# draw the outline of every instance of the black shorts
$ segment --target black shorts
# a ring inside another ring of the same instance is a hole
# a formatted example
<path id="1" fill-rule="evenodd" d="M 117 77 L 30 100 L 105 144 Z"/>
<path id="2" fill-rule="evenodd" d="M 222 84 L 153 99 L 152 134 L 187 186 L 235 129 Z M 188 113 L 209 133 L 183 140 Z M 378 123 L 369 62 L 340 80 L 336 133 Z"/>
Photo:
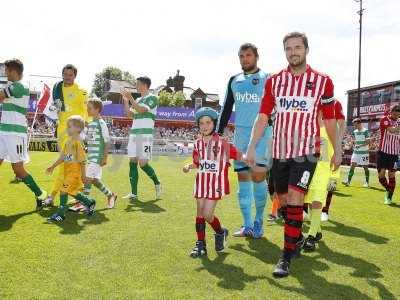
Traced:
<path id="1" fill-rule="evenodd" d="M 274 159 L 272 169 L 274 178 L 275 190 L 278 194 L 284 194 L 288 192 L 289 187 L 300 192 L 305 193 L 308 191 L 309 183 L 310 185 L 318 160 L 318 155 L 308 155 L 310 156 L 305 156 L 282 160 L 278 159 Z"/>
<path id="2" fill-rule="evenodd" d="M 382 169 L 384 169 L 394 171 L 395 169 L 395 164 L 398 160 L 398 156 L 396 155 L 388 154 L 381 151 L 378 151 L 377 154 L 377 167 L 378 171 Z"/>

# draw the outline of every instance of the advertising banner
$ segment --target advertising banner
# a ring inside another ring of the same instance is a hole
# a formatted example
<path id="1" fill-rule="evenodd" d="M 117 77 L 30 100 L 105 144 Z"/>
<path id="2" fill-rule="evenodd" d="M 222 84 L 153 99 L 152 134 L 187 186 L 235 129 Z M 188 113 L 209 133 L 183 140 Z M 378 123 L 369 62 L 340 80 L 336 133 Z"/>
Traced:
<path id="1" fill-rule="evenodd" d="M 58 152 L 58 145 L 56 140 L 31 140 L 29 143 L 29 151 L 37 151 L 54 152 Z"/>

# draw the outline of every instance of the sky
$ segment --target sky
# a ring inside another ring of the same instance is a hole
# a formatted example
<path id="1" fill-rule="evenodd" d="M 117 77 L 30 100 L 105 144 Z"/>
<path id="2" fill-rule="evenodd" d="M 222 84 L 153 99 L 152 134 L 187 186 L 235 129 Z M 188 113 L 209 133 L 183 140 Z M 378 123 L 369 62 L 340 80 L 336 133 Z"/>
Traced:
<path id="1" fill-rule="evenodd" d="M 30 76 L 36 74 L 59 76 L 63 65 L 71 63 L 78 67 L 77 83 L 90 92 L 95 73 L 110 65 L 129 71 L 136 76 L 146 75 L 152 78 L 154 87 L 164 84 L 167 77 L 175 75 L 177 68 L 186 78 L 185 85 L 195 88 L 200 87 L 207 93 L 219 93 L 223 100 L 229 76 L 241 72 L 237 54 L 238 47 L 245 42 L 252 42 L 258 46 L 260 55 L 259 67 L 269 73 L 278 71 L 287 65 L 281 40 L 286 33 L 295 30 L 305 32 L 309 39 L 310 51 L 307 60 L 312 67 L 330 75 L 335 85 L 335 95 L 346 105 L 346 91 L 357 87 L 358 50 L 358 4 L 353 0 L 283 0 L 279 1 L 255 0 L 250 1 L 222 0 L 182 1 L 176 0 L 114 1 L 95 1 L 22 0 L 18 1 L 2 1 L 0 23 L 2 30 L 0 61 L 14 57 L 20 58 L 25 64 L 25 81 L 33 88 L 39 86 L 39 78 Z M 364 0 L 362 86 L 382 83 L 388 81 L 399 80 L 400 23 L 399 18 L 400 0 Z"/>

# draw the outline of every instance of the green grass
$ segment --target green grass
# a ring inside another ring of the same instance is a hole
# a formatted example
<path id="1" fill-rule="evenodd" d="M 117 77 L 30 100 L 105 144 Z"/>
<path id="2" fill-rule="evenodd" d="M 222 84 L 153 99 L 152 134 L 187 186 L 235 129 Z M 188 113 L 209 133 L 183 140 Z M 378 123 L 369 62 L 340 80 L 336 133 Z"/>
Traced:
<path id="1" fill-rule="evenodd" d="M 282 243 L 282 228 L 278 225 L 266 227 L 266 237 L 260 240 L 231 239 L 225 254 L 215 255 L 212 232 L 208 229 L 209 258 L 193 260 L 188 255 L 195 240 L 194 223 L 195 203 L 191 197 L 194 173 L 184 174 L 180 171 L 184 161 L 179 159 L 160 158 L 152 162 L 164 185 L 164 198 L 159 201 L 154 201 L 154 191 L 151 183 L 144 173 L 140 171 L 140 202 L 132 207 L 120 198 L 116 209 L 106 211 L 104 198 L 96 190 L 93 194 L 98 201 L 98 210 L 94 217 L 88 218 L 71 212 L 62 225 L 47 224 L 45 220 L 54 210 L 45 210 L 39 214 L 34 211 L 34 200 L 23 184 L 11 185 L 7 183 L 13 176 L 9 164 L 2 165 L 0 173 L 1 188 L 0 217 L 0 298 L 50 299 L 243 299 L 395 299 L 400 297 L 399 279 L 400 275 L 400 202 L 392 206 L 383 206 L 383 194 L 377 182 L 375 171 L 371 175 L 373 189 L 362 188 L 362 173 L 357 169 L 351 188 L 340 186 L 331 208 L 331 221 L 323 225 L 324 238 L 315 254 L 305 254 L 291 265 L 292 276 L 285 279 L 273 279 L 271 272 L 279 257 Z M 119 156 L 111 159 L 111 166 L 104 169 L 104 182 L 115 190 L 121 196 L 129 191 L 127 159 Z M 234 191 L 231 196 L 224 199 L 217 209 L 217 214 L 231 232 L 242 223 Z M 50 190 L 53 181 L 43 173 L 56 154 L 42 153 L 31 153 L 32 161 L 27 167 L 43 187 Z M 232 172 L 232 190 L 236 191 L 236 181 Z M 394 199 L 399 199 L 400 195 L 396 193 Z"/>

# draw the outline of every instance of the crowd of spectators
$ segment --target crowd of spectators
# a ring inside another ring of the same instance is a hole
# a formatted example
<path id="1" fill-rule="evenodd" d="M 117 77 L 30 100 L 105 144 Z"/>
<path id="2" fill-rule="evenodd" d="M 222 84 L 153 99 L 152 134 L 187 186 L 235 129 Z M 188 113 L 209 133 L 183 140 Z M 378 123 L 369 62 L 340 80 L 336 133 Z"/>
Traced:
<path id="1" fill-rule="evenodd" d="M 379 130 L 373 130 L 375 131 L 370 131 L 370 140 L 369 147 L 371 151 L 375 151 L 379 149 L 380 134 Z M 346 132 L 343 139 L 342 144 L 343 151 L 344 150 L 353 150 L 354 142 L 354 136 L 352 133 Z"/>
<path id="2" fill-rule="evenodd" d="M 155 130 L 155 136 L 153 136 L 157 139 L 166 139 L 175 141 L 180 140 L 187 141 L 191 141 L 195 140 L 198 134 L 198 132 L 197 128 L 193 127 L 156 127 Z"/>
<path id="3" fill-rule="evenodd" d="M 198 133 L 198 129 L 195 127 L 172 127 L 156 126 L 154 136 L 155 139 L 162 139 L 172 141 L 194 141 L 197 137 Z M 128 137 L 129 133 L 129 128 L 121 126 L 109 126 L 110 133 L 111 137 Z M 233 138 L 233 131 L 228 129 L 228 136 L 230 140 Z"/>
<path id="4" fill-rule="evenodd" d="M 38 118 L 37 120 L 36 118 L 33 128 L 33 136 L 36 137 L 54 137 L 55 135 L 56 129 L 53 123 L 49 122 L 47 122 L 43 119 Z M 28 120 L 28 126 L 31 128 L 33 120 Z"/>
<path id="5" fill-rule="evenodd" d="M 173 141 L 194 141 L 197 137 L 198 133 L 198 129 L 195 127 L 172 127 L 156 126 L 155 129 L 154 138 L 157 139 Z M 129 133 L 129 127 L 125 126 L 113 126 L 109 125 L 110 134 L 112 138 L 121 138 L 128 137 Z M 233 137 L 233 131 L 228 129 L 228 137 L 231 141 Z"/>
<path id="6" fill-rule="evenodd" d="M 129 127 L 127 126 L 113 126 L 109 124 L 108 123 L 109 133 L 110 131 L 110 136 L 116 138 L 121 138 L 128 137 L 129 133 Z"/>
<path id="7" fill-rule="evenodd" d="M 191 127 L 168 127 L 156 126 L 154 135 L 155 139 L 173 141 L 193 141 L 197 138 L 198 130 L 195 126 Z M 37 119 L 34 124 L 33 137 L 55 137 L 55 126 L 51 123 L 41 119 Z M 112 126 L 109 122 L 108 125 L 111 138 L 127 138 L 129 134 L 129 126 Z M 346 132 L 343 139 L 342 144 L 343 150 L 352 150 L 354 145 L 354 137 L 351 132 Z M 371 151 L 378 150 L 379 146 L 380 133 L 378 129 L 371 132 L 370 149 Z M 230 141 L 233 141 L 233 130 L 228 130 L 227 134 Z M 29 126 L 32 126 L 32 120 L 29 121 Z"/>

